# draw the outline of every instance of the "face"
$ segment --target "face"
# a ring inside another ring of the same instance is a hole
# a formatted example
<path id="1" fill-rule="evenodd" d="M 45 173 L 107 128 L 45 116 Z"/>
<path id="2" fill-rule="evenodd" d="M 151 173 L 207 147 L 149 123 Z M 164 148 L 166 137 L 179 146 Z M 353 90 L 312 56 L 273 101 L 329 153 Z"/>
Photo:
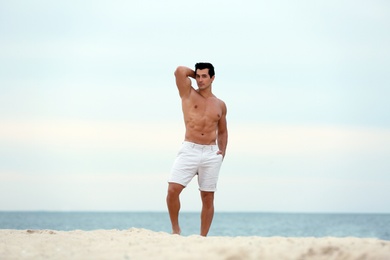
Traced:
<path id="1" fill-rule="evenodd" d="M 196 72 L 196 80 L 198 87 L 200 90 L 205 89 L 211 86 L 212 83 L 214 79 L 214 76 L 210 78 L 209 73 L 209 69 L 202 69 L 201 71 L 199 68 Z"/>

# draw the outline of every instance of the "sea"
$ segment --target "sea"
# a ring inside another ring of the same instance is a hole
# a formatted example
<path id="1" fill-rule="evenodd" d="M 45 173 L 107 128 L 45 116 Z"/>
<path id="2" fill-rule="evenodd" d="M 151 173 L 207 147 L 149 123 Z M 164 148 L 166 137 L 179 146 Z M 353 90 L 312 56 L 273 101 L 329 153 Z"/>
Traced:
<path id="1" fill-rule="evenodd" d="M 352 214 L 284 213 L 244 212 L 216 212 L 208 236 L 251 236 L 272 237 L 276 236 L 289 237 L 347 237 L 376 238 L 384 240 L 390 240 L 390 214 Z M 67 231 L 76 230 L 86 230 L 84 231 L 107 229 L 125 230 L 131 228 L 138 228 L 147 229 L 158 232 L 171 232 L 169 217 L 167 212 L 45 212 L 12 212 L 0 211 L 0 229 L 34 230 L 38 229 Z M 183 236 L 199 235 L 200 223 L 200 212 L 181 212 L 179 218 Z"/>

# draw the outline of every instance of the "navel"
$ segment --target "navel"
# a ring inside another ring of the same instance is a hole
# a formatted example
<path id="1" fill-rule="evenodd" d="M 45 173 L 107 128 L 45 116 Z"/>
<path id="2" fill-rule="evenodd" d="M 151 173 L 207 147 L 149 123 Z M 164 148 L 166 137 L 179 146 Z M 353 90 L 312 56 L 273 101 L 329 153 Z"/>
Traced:
<path id="1" fill-rule="evenodd" d="M 196 105 L 194 107 L 196 110 L 198 106 Z"/>

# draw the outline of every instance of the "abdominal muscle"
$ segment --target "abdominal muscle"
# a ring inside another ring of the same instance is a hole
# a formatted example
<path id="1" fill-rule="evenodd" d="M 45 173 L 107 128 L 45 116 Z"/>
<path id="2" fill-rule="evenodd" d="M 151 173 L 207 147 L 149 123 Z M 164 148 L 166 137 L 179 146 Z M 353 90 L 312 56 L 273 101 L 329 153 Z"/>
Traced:
<path id="1" fill-rule="evenodd" d="M 189 100 L 182 103 L 183 112 L 186 130 L 185 137 L 185 141 L 206 145 L 212 145 L 216 144 L 217 134 L 217 128 L 219 120 L 221 116 L 222 110 L 219 103 L 218 99 L 214 98 L 211 98 L 206 101 L 201 99 Z"/>
<path id="2" fill-rule="evenodd" d="M 182 98 L 182 106 L 184 118 L 185 128 L 186 126 L 185 141 L 186 141 L 198 144 L 208 145 L 212 145 L 216 144 L 218 124 L 220 118 L 222 114 L 222 109 L 219 100 L 215 97 L 204 98 L 200 95 L 193 88 L 190 95 L 188 98 Z"/>
<path id="3" fill-rule="evenodd" d="M 208 145 L 212 145 L 216 144 L 216 140 L 217 134 L 216 129 L 216 125 L 211 126 L 207 125 L 200 125 L 193 122 L 185 122 L 186 130 L 185 137 L 185 141 L 187 141 L 199 144 Z"/>

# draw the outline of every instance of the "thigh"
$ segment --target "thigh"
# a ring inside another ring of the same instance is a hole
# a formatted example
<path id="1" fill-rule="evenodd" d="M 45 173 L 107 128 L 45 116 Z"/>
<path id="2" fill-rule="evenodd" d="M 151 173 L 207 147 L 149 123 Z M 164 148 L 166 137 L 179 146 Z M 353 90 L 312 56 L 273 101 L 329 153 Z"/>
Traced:
<path id="1" fill-rule="evenodd" d="M 197 173 L 198 172 L 199 160 L 200 156 L 196 152 L 195 150 L 190 147 L 183 145 L 179 151 L 172 167 L 170 177 L 168 181 L 170 183 L 176 183 L 180 184 L 185 187 L 188 185 L 188 184 Z"/>
<path id="2" fill-rule="evenodd" d="M 221 167 L 223 158 L 221 154 L 216 154 L 216 151 L 212 151 L 205 156 L 204 157 L 200 167 L 199 166 L 198 178 L 199 188 L 201 191 L 212 192 L 216 191 L 216 188 L 219 175 L 220 167 Z"/>

